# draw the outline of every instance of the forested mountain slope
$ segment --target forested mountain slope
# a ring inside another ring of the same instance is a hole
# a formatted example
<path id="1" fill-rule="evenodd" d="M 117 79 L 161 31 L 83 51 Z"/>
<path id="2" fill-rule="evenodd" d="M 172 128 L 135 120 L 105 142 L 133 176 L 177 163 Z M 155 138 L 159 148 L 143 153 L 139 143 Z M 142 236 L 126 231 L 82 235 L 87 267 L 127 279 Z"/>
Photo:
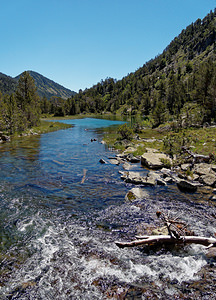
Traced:
<path id="1" fill-rule="evenodd" d="M 18 83 L 16 79 L 13 78 L 2 73 L 0 73 L 0 92 L 3 94 L 10 94 L 15 91 L 17 84 Z"/>
<path id="2" fill-rule="evenodd" d="M 95 85 L 91 88 L 81 92 L 71 98 L 70 108 L 70 113 L 89 112 L 100 112 L 105 111 L 126 113 L 130 112 L 135 113 L 139 112 L 145 115 L 152 115 L 155 127 L 166 121 L 178 117 L 187 113 L 196 117 L 191 123 L 210 121 L 216 117 L 215 109 L 216 105 L 216 64 L 215 60 L 216 54 L 216 10 L 210 13 L 202 20 L 198 19 L 181 32 L 167 47 L 161 54 L 143 65 L 141 68 L 118 81 L 112 78 L 108 78 Z"/>

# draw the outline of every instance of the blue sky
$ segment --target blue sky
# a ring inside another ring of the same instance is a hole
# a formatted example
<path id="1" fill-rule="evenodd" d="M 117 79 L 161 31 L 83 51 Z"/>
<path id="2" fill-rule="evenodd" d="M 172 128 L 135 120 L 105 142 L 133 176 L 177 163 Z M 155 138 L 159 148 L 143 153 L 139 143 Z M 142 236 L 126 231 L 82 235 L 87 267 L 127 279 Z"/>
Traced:
<path id="1" fill-rule="evenodd" d="M 0 2 L 0 31 L 1 35 L 0 58 L 0 72 L 14 77 L 26 70 L 33 70 L 74 91 L 87 88 L 107 77 L 119 79 L 136 70 L 149 60 L 162 52 L 167 45 L 185 28 L 199 18 L 203 18 L 216 7 L 216 0 L 110 0 L 9 0 Z"/>

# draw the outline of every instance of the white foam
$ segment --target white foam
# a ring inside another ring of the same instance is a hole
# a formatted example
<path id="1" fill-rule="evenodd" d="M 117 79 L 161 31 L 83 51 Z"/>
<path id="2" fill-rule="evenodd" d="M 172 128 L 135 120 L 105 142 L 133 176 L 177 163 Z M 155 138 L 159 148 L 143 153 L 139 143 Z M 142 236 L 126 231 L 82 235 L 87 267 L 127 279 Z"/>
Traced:
<path id="1" fill-rule="evenodd" d="M 22 232 L 26 230 L 27 227 L 33 224 L 34 218 L 30 219 L 27 218 L 22 221 L 18 223 L 17 228 L 18 230 Z"/>

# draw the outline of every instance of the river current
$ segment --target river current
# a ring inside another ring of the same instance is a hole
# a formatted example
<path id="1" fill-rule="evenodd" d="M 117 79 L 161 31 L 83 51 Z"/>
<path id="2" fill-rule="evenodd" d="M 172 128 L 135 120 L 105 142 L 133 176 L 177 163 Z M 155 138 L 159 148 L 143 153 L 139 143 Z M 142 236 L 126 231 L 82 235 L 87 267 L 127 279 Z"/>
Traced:
<path id="1" fill-rule="evenodd" d="M 71 128 L 41 135 L 17 139 L 0 145 L 0 258 L 1 262 L 0 279 L 0 299 L 190 299 L 213 299 L 214 263 L 205 256 L 206 251 L 204 247 L 195 245 L 178 249 L 171 249 L 139 247 L 120 249 L 115 245 L 115 240 L 128 241 L 134 239 L 135 235 L 143 233 L 146 227 L 160 225 L 155 213 L 158 209 L 176 216 L 181 214 L 181 218 L 188 223 L 197 235 L 214 236 L 216 220 L 216 210 L 214 205 L 206 201 L 205 195 L 185 194 L 179 191 L 175 185 L 150 187 L 144 187 L 147 196 L 142 201 L 126 202 L 125 195 L 133 186 L 122 181 L 119 172 L 123 170 L 122 165 L 117 166 L 109 163 L 109 158 L 115 156 L 116 152 L 101 143 L 103 134 L 109 126 L 117 126 L 121 122 L 108 120 L 87 118 L 82 119 L 62 121 L 75 125 Z M 137 164 L 132 164 L 132 170 L 147 173 L 148 171 Z M 102 164 L 98 161 L 102 158 L 108 163 Z M 204 276 L 209 286 L 205 286 Z"/>

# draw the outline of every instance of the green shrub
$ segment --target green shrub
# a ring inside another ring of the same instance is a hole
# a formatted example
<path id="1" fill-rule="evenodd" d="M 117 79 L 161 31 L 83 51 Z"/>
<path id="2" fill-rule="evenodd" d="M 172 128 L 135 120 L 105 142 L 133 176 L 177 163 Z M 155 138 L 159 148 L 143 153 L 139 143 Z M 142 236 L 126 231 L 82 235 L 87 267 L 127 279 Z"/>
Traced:
<path id="1" fill-rule="evenodd" d="M 117 133 L 120 134 L 120 139 L 124 139 L 131 140 L 133 136 L 133 132 L 134 133 L 132 128 L 130 128 L 126 123 L 124 124 L 119 126 L 118 129 Z"/>
<path id="2" fill-rule="evenodd" d="M 165 168 L 171 169 L 172 165 L 171 161 L 168 159 L 164 158 L 160 158 L 161 162 L 163 163 Z"/>

